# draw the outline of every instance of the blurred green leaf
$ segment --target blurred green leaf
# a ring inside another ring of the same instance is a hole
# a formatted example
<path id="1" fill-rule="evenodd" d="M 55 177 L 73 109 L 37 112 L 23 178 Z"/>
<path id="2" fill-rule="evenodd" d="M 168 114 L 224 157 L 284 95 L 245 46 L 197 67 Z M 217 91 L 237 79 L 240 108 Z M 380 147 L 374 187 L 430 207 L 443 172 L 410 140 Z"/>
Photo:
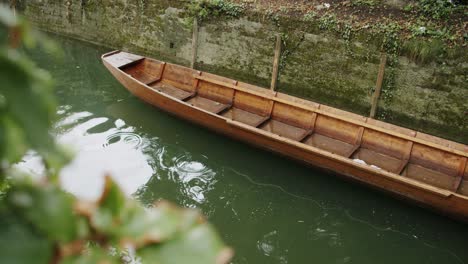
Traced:
<path id="1" fill-rule="evenodd" d="M 23 130 L 14 123 L 7 115 L 3 114 L 0 109 L 0 158 L 1 156 L 5 162 L 12 163 L 18 162 L 25 153 L 27 151 L 27 147 L 25 143 Z"/>
<path id="2" fill-rule="evenodd" d="M 43 264 L 50 263 L 53 252 L 53 244 L 45 237 L 40 235 L 23 220 L 11 214 L 0 214 L 0 263 L 17 264 Z"/>
<path id="3" fill-rule="evenodd" d="M 131 245 L 140 251 L 145 256 L 144 263 L 226 263 L 222 261 L 229 259 L 231 255 L 231 251 L 227 249 L 211 225 L 207 224 L 198 211 L 190 209 L 180 209 L 166 202 L 162 202 L 152 208 L 145 208 L 135 201 L 125 199 L 123 193 L 110 177 L 106 177 L 105 189 L 102 197 L 95 212 L 91 217 L 94 226 L 99 232 L 103 232 L 113 243 L 123 245 Z M 201 262 L 192 262 L 196 260 Z"/>
<path id="4" fill-rule="evenodd" d="M 104 188 L 103 193 L 101 197 L 98 202 L 98 208 L 91 217 L 91 222 L 96 229 L 103 232 L 110 233 L 116 225 L 119 225 L 119 221 L 120 215 L 126 204 L 126 197 L 120 190 L 116 183 L 108 176 L 106 176 Z"/>
<path id="5" fill-rule="evenodd" d="M 131 243 L 135 245 L 141 245 L 146 243 L 159 242 L 164 240 L 179 231 L 187 228 L 195 224 L 197 220 L 201 219 L 200 215 L 195 211 L 191 210 L 182 210 L 166 203 L 161 203 L 157 208 L 146 209 L 134 200 L 128 200 L 118 186 L 110 177 L 106 177 L 105 189 L 101 198 L 98 203 L 99 206 L 91 217 L 94 228 L 105 234 L 116 243 Z"/>
<path id="6" fill-rule="evenodd" d="M 186 232 L 181 233 L 172 239 L 164 243 L 151 245 L 144 247 L 137 251 L 137 255 L 141 257 L 142 263 L 152 263 L 175 264 L 183 263 L 200 264 L 204 264 L 227 263 L 230 259 L 232 255 L 232 251 L 224 245 L 210 224 L 204 223 L 194 227 Z"/>
<path id="7" fill-rule="evenodd" d="M 1 92 L 5 98 L 7 106 L 6 107 L 13 121 L 20 127 L 26 131 L 34 131 L 34 133 L 27 133 L 26 137 L 28 141 L 34 148 L 45 149 L 52 145 L 52 140 L 48 133 L 49 126 L 51 122 L 51 117 L 55 110 L 55 106 L 50 93 L 50 88 L 51 82 L 50 77 L 44 71 L 37 71 L 32 64 L 23 58 L 18 52 L 10 50 L 9 52 L 0 52 L 0 83 L 2 83 Z"/>
<path id="8" fill-rule="evenodd" d="M 197 211 L 193 210 L 180 209 L 167 203 L 162 203 L 157 207 L 149 209 L 145 209 L 135 202 L 134 206 L 126 210 L 126 212 L 121 219 L 121 224 L 118 229 L 115 230 L 115 235 L 119 238 L 121 243 L 130 243 L 135 246 L 138 247 L 153 243 L 163 242 L 178 233 L 183 232 L 202 221 L 201 215 Z"/>
<path id="9" fill-rule="evenodd" d="M 8 194 L 7 199 L 10 206 L 21 216 L 26 219 L 35 227 L 52 241 L 63 242 L 69 242 L 78 238 L 78 226 L 79 228 L 78 216 L 73 211 L 73 206 L 74 200 L 72 196 L 64 192 L 57 187 L 52 185 L 44 186 L 38 186 L 31 183 L 17 183 Z"/>
<path id="10" fill-rule="evenodd" d="M 42 156 L 47 164 L 47 167 L 54 173 L 60 169 L 68 160 L 68 156 L 57 147 L 49 132 L 49 128 L 52 121 L 55 116 L 55 102 L 52 92 L 52 80 L 48 73 L 38 69 L 20 53 L 14 50 L 3 51 L 5 52 L 0 51 L 0 84 L 1 82 L 0 92 L 2 99 L 2 112 L 9 117 L 3 120 L 2 124 L 5 129 L 5 133 L 0 140 L 15 140 L 13 144 L 18 144 L 19 148 L 16 154 L 21 154 L 25 147 L 30 147 L 38 151 Z M 16 129 L 19 133 L 15 136 L 6 132 Z M 6 155 L 8 150 L 12 150 L 5 147 L 3 152 L 0 148 L 0 154 Z M 13 155 L 8 151 L 10 162 Z M 31 133 L 21 133 L 21 131 L 31 131 Z"/>
<path id="11" fill-rule="evenodd" d="M 65 257 L 59 264 L 92 264 L 96 263 L 101 264 L 113 264 L 122 263 L 118 256 L 112 256 L 106 251 L 101 248 L 94 246 L 90 246 L 80 255 L 76 255 Z"/>

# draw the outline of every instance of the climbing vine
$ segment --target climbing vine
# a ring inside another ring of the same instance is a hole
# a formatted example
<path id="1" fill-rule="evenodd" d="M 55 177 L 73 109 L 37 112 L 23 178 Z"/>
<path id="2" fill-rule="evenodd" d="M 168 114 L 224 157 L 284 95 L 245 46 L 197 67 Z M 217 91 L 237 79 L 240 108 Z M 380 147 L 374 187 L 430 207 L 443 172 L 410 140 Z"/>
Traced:
<path id="1" fill-rule="evenodd" d="M 280 62 L 279 66 L 280 72 L 285 69 L 288 59 L 295 51 L 297 51 L 300 46 L 303 42 L 305 38 L 305 34 L 301 34 L 297 37 L 296 35 L 295 37 L 289 34 L 285 33 L 281 33 L 282 44 L 282 48 L 280 58 Z"/>
<path id="2" fill-rule="evenodd" d="M 387 61 L 381 95 L 381 99 L 386 103 L 390 103 L 392 101 L 396 87 L 397 70 L 399 61 L 400 46 L 401 46 L 398 32 L 401 28 L 397 24 L 390 23 L 386 24 L 377 24 L 376 28 L 382 37 L 381 51 L 387 53 Z M 378 117 L 385 120 L 389 117 L 388 113 L 385 109 L 381 107 L 378 112 Z"/>
<path id="3" fill-rule="evenodd" d="M 343 28 L 342 33 L 341 31 L 341 36 L 345 42 L 345 46 L 346 54 L 351 57 L 355 57 L 355 55 L 351 48 L 351 40 L 352 38 L 353 30 L 352 26 L 346 23 Z"/>
<path id="4" fill-rule="evenodd" d="M 319 19 L 319 28 L 322 30 L 333 30 L 336 28 L 337 22 L 336 16 L 332 14 L 326 14 Z"/>
<path id="5" fill-rule="evenodd" d="M 199 23 L 210 19 L 219 17 L 223 16 L 225 17 L 236 18 L 240 16 L 244 11 L 244 6 L 242 5 L 236 4 L 226 0 L 192 0 L 187 4 L 185 8 L 188 15 L 187 20 L 187 24 L 193 24 L 193 19 L 197 19 Z"/>

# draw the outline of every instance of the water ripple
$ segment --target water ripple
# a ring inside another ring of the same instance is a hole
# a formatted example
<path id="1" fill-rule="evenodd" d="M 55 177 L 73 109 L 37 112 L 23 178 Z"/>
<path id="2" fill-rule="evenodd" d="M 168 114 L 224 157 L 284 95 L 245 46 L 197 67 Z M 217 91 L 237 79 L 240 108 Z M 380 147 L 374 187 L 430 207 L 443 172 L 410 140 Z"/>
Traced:
<path id="1" fill-rule="evenodd" d="M 172 159 L 172 166 L 169 167 L 168 171 L 168 175 L 170 179 L 181 183 L 181 190 L 187 197 L 199 204 L 204 203 L 206 199 L 206 193 L 213 189 L 216 182 L 215 177 L 216 173 L 205 165 L 204 163 L 192 159 L 191 155 L 183 154 L 185 155 L 180 155 Z"/>
<path id="2" fill-rule="evenodd" d="M 137 134 L 132 132 L 128 132 L 120 131 L 106 137 L 106 141 L 103 145 L 103 147 L 108 147 L 112 144 L 125 144 L 132 147 L 136 149 L 140 147 L 141 146 L 143 142 L 142 137 Z"/>

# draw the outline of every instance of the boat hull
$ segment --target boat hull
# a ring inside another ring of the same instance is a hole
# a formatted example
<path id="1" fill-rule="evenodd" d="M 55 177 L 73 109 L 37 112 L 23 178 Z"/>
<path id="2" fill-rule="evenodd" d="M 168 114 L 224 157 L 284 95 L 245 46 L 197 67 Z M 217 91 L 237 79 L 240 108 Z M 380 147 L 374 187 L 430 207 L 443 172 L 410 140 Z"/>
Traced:
<path id="1" fill-rule="evenodd" d="M 202 109 L 196 108 L 189 104 L 181 101 L 149 87 L 143 83 L 136 80 L 118 68 L 103 60 L 104 64 L 116 79 L 129 91 L 134 95 L 157 108 L 176 116 L 219 133 L 260 148 L 271 151 L 312 166 L 332 171 L 347 179 L 356 181 L 391 194 L 398 197 L 432 209 L 462 221 L 468 222 L 468 201 L 465 196 L 445 190 L 440 190 L 431 186 L 416 184 L 410 179 L 399 179 L 387 172 L 376 170 L 348 160 L 342 157 L 319 150 L 299 148 L 296 144 L 281 137 L 272 136 L 234 121 L 222 117 Z"/>

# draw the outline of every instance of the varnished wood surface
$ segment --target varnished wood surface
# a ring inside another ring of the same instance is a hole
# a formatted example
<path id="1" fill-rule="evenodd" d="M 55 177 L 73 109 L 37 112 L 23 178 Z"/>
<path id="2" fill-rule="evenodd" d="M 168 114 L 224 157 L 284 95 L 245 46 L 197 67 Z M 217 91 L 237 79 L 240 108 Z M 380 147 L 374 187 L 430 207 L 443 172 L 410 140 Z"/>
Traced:
<path id="1" fill-rule="evenodd" d="M 346 178 L 355 180 L 467 221 L 468 217 L 468 173 L 467 168 L 468 146 L 347 112 L 219 76 L 131 54 L 117 51 L 103 55 L 103 62 L 113 75 L 132 93 L 143 100 L 170 113 L 213 130 L 262 148 L 267 149 L 309 164 L 337 172 Z"/>

